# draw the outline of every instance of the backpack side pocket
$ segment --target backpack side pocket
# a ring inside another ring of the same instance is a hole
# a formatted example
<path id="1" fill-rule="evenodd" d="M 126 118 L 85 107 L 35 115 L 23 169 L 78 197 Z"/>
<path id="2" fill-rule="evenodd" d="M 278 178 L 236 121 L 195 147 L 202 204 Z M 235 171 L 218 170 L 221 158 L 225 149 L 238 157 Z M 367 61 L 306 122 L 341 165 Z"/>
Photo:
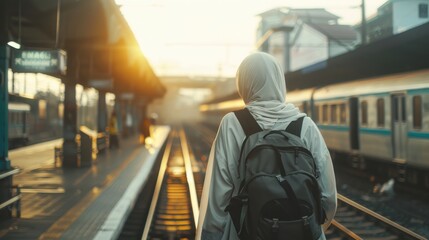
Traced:
<path id="1" fill-rule="evenodd" d="M 247 195 L 238 195 L 233 197 L 232 197 L 228 205 L 225 209 L 225 212 L 228 212 L 231 218 L 235 228 L 238 234 L 240 233 L 243 228 L 243 224 L 247 213 L 248 199 Z"/>

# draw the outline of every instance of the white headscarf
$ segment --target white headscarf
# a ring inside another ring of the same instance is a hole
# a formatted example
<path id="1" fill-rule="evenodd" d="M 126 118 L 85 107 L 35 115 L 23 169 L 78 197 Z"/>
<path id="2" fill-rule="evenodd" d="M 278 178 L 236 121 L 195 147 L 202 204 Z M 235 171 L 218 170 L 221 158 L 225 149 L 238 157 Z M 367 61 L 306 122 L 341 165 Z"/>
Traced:
<path id="1" fill-rule="evenodd" d="M 300 112 L 299 109 L 290 103 L 285 104 L 286 94 L 286 85 L 283 71 L 275 59 L 275 58 L 268 54 L 259 52 L 248 55 L 242 62 L 237 70 L 236 79 L 238 92 L 253 116 L 256 119 L 263 129 L 270 129 L 278 122 L 286 122 L 293 121 L 306 114 Z"/>

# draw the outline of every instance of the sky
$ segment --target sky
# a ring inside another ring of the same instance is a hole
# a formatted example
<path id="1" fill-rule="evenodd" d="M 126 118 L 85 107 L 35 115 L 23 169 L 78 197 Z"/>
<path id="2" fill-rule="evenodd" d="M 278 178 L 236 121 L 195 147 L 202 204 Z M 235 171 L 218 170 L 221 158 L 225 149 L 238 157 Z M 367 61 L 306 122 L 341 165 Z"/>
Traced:
<path id="1" fill-rule="evenodd" d="M 200 76 L 233 77 L 240 62 L 246 55 L 253 51 L 256 40 L 256 30 L 259 19 L 258 14 L 276 7 L 305 8 L 323 8 L 340 17 L 340 24 L 354 25 L 361 20 L 361 0 L 262 0 L 116 0 L 135 35 L 142 51 L 158 76 Z M 375 14 L 378 7 L 382 5 L 387 0 L 365 0 L 367 18 Z"/>

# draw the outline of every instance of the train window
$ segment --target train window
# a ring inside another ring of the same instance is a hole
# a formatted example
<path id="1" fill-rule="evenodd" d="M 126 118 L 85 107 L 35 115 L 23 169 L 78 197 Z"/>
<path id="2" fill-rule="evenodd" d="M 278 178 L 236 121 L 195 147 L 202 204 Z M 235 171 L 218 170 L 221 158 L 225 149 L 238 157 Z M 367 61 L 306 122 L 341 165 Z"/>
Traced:
<path id="1" fill-rule="evenodd" d="M 64 114 L 64 104 L 62 103 L 61 102 L 58 106 L 58 116 L 61 120 L 63 118 Z"/>
<path id="2" fill-rule="evenodd" d="M 325 123 L 329 122 L 328 121 L 328 105 L 324 104 L 322 108 L 322 121 Z"/>
<path id="3" fill-rule="evenodd" d="M 9 123 L 11 123 L 13 122 L 13 112 L 10 112 L 8 113 Z"/>
<path id="4" fill-rule="evenodd" d="M 46 100 L 39 100 L 39 118 L 42 119 L 46 119 L 47 114 L 46 111 L 47 104 Z"/>
<path id="5" fill-rule="evenodd" d="M 25 113 L 21 113 L 20 116 L 20 120 L 22 125 L 23 123 L 23 128 L 25 128 L 26 117 Z"/>
<path id="6" fill-rule="evenodd" d="M 312 118 L 316 123 L 319 122 L 319 116 L 320 106 L 318 105 L 317 104 L 314 108 L 314 116 L 313 114 Z"/>
<path id="7" fill-rule="evenodd" d="M 17 113 L 16 116 L 16 122 L 19 124 L 23 123 L 22 122 L 21 114 L 22 115 L 21 113 Z"/>
<path id="8" fill-rule="evenodd" d="M 346 123 L 347 120 L 346 119 L 347 114 L 346 113 L 346 104 L 344 103 L 342 104 L 340 104 L 340 123 L 342 124 Z"/>
<path id="9" fill-rule="evenodd" d="M 416 129 L 421 129 L 422 127 L 422 97 L 420 96 L 414 96 L 413 99 L 413 127 Z"/>
<path id="10" fill-rule="evenodd" d="M 337 105 L 331 105 L 330 108 L 331 106 L 331 112 L 330 110 L 331 119 L 330 117 L 331 123 L 337 123 Z"/>
<path id="11" fill-rule="evenodd" d="M 393 97 L 392 111 L 393 119 L 395 122 L 399 121 L 398 110 L 397 111 L 398 105 L 398 99 L 395 97 Z"/>
<path id="12" fill-rule="evenodd" d="M 16 124 L 18 123 L 18 113 L 14 112 L 12 118 L 13 123 Z"/>
<path id="13" fill-rule="evenodd" d="M 418 5 L 419 9 L 419 18 L 428 18 L 428 4 L 420 4 Z"/>
<path id="14" fill-rule="evenodd" d="M 365 125 L 368 124 L 368 106 L 367 101 L 362 101 L 361 104 L 361 114 L 362 118 L 361 119 L 361 123 Z"/>
<path id="15" fill-rule="evenodd" d="M 380 98 L 378 99 L 377 100 L 377 126 L 379 127 L 383 127 L 385 123 L 385 108 L 384 99 Z"/>

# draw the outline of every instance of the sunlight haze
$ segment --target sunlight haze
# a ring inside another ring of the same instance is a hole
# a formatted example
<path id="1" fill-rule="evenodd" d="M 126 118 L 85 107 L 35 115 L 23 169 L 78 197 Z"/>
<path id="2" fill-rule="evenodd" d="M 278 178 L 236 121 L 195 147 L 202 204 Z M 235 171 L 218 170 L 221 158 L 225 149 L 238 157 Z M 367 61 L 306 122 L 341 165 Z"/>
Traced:
<path id="1" fill-rule="evenodd" d="M 234 76 L 239 63 L 249 52 L 253 51 L 256 40 L 256 30 L 259 19 L 258 14 L 276 7 L 305 8 L 324 8 L 340 17 L 340 24 L 353 25 L 361 21 L 361 0 L 346 1 L 342 0 L 318 0 L 286 1 L 266 0 L 262 1 L 248 0 L 223 0 L 219 1 L 195 0 L 178 1 L 166 0 L 149 1 L 139 0 L 116 0 L 117 4 L 121 6 L 121 10 L 135 34 L 143 53 L 149 61 L 157 75 L 180 75 L 191 76 L 196 75 L 229 77 Z M 386 0 L 366 0 L 366 14 L 367 18 L 375 13 L 378 7 L 382 5 Z"/>

